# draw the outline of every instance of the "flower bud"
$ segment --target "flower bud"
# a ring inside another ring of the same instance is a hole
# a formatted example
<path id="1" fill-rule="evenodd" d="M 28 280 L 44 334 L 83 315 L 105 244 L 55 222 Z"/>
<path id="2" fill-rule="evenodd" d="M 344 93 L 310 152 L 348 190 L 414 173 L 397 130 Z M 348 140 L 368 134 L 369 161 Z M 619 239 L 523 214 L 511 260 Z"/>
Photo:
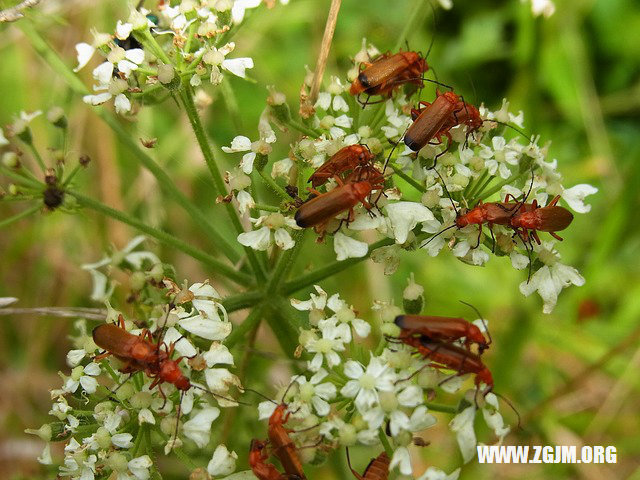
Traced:
<path id="1" fill-rule="evenodd" d="M 131 274 L 130 281 L 130 285 L 132 290 L 136 291 L 140 291 L 145 286 L 146 282 L 146 277 L 145 273 L 140 271 L 136 271 Z"/>
<path id="2" fill-rule="evenodd" d="M 326 116 L 320 120 L 320 128 L 327 130 L 334 126 L 335 120 L 336 119 L 332 116 L 328 115 Z"/>
<path id="3" fill-rule="evenodd" d="M 127 400 L 128 399 L 135 394 L 135 389 L 131 383 L 123 383 L 118 389 L 115 394 L 116 398 L 121 401 Z"/>
<path id="4" fill-rule="evenodd" d="M 381 153 L 384 149 L 382 144 L 380 140 L 378 138 L 374 137 L 369 137 L 371 138 L 364 138 L 363 143 L 367 145 L 369 148 L 372 154 L 376 155 Z"/>
<path id="5" fill-rule="evenodd" d="M 401 331 L 401 330 L 395 323 L 391 322 L 385 322 L 380 326 L 381 332 L 384 336 L 392 337 L 396 337 L 400 335 Z"/>
<path id="6" fill-rule="evenodd" d="M 32 144 L 32 136 L 31 131 L 28 125 L 28 121 L 21 118 L 15 120 L 12 126 L 12 130 L 14 135 L 21 139 L 24 143 L 28 144 Z"/>
<path id="7" fill-rule="evenodd" d="M 91 159 L 88 155 L 84 154 L 82 156 L 81 154 L 78 160 L 78 161 L 81 166 L 85 168 L 88 166 L 91 161 Z"/>
<path id="8" fill-rule="evenodd" d="M 14 152 L 10 151 L 4 153 L 2 157 L 2 162 L 5 167 L 13 169 L 18 169 L 21 165 L 18 155 Z"/>
<path id="9" fill-rule="evenodd" d="M 106 462 L 109 467 L 116 472 L 123 472 L 127 471 L 128 465 L 127 457 L 123 454 L 118 452 L 113 452 L 108 458 Z"/>
<path id="10" fill-rule="evenodd" d="M 61 107 L 57 106 L 53 106 L 47 113 L 47 120 L 55 126 L 59 128 L 66 128 L 68 124 L 64 111 Z"/>
<path id="11" fill-rule="evenodd" d="M 101 449 L 108 449 L 111 445 L 111 436 L 108 430 L 104 427 L 99 427 L 95 434 L 95 439 Z"/>
<path id="12" fill-rule="evenodd" d="M 145 392 L 136 392 L 130 399 L 131 406 L 135 409 L 142 409 L 150 407 L 153 399 L 151 392 L 143 391 Z"/>
<path id="13" fill-rule="evenodd" d="M 356 444 L 357 439 L 357 435 L 356 428 L 352 425 L 346 424 L 340 428 L 338 432 L 338 439 L 341 446 L 352 446 Z"/>
<path id="14" fill-rule="evenodd" d="M 24 432 L 28 434 L 32 434 L 37 436 L 46 442 L 50 441 L 52 438 L 52 428 L 50 424 L 44 424 L 38 429 L 26 429 Z"/>
<path id="15" fill-rule="evenodd" d="M 403 305 L 404 309 L 407 314 L 418 314 L 422 311 L 424 303 L 424 288 L 416 283 L 415 282 L 413 273 L 412 272 L 408 281 L 408 285 L 403 292 Z"/>

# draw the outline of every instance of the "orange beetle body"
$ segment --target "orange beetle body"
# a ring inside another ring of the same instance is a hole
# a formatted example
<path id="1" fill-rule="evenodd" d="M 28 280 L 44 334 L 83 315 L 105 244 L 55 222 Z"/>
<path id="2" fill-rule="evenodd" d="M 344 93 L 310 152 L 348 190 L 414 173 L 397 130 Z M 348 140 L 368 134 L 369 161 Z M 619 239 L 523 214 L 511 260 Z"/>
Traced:
<path id="1" fill-rule="evenodd" d="M 372 161 L 374 157 L 368 147 L 358 144 L 345 146 L 336 153 L 326 162 L 314 172 L 309 179 L 313 187 L 315 188 L 325 183 L 330 179 L 344 172 L 358 168 L 372 167 Z"/>
<path id="2" fill-rule="evenodd" d="M 422 74 L 428 70 L 427 62 L 416 52 L 409 51 L 401 52 L 392 55 L 384 53 L 371 64 L 364 63 L 365 67 L 353 82 L 350 88 L 350 94 L 355 95 L 366 94 L 370 96 L 377 95 L 390 97 L 394 90 L 404 83 L 410 83 L 423 86 Z"/>
<path id="3" fill-rule="evenodd" d="M 267 442 L 265 442 L 254 439 L 251 443 L 249 458 L 249 464 L 255 476 L 260 480 L 297 480 L 301 478 L 296 475 L 280 473 L 274 465 L 267 463 L 268 455 L 266 451 Z"/>
<path id="4" fill-rule="evenodd" d="M 483 363 L 480 357 L 466 349 L 447 343 L 435 342 L 424 336 L 419 337 L 405 337 L 400 339 L 405 343 L 413 347 L 426 359 L 430 360 L 434 363 L 433 367 L 453 370 L 462 375 L 470 373 L 475 374 L 475 383 L 478 388 L 482 382 L 488 386 L 484 393 L 485 395 L 493 389 L 494 383 L 492 375 L 490 371 Z"/>
<path id="5" fill-rule="evenodd" d="M 297 225 L 303 228 L 316 227 L 320 228 L 336 216 L 344 211 L 351 210 L 359 203 L 363 203 L 368 210 L 372 207 L 366 199 L 376 187 L 376 183 L 372 183 L 367 180 L 352 183 L 346 183 L 326 193 L 318 195 L 300 206 L 294 217 Z"/>
<path id="6" fill-rule="evenodd" d="M 377 457 L 372 459 L 366 468 L 363 474 L 361 475 L 352 468 L 349 460 L 349 468 L 357 480 L 388 480 L 389 476 L 389 470 L 390 460 L 385 451 L 382 451 Z"/>
<path id="7" fill-rule="evenodd" d="M 402 329 L 402 333 L 400 337 L 419 335 L 426 337 L 434 341 L 449 342 L 465 338 L 465 346 L 469 347 L 472 343 L 476 343 L 480 352 L 488 348 L 489 344 L 484 335 L 477 326 L 469 322 L 462 318 L 454 317 L 410 315 L 402 315 L 395 317 L 394 323 Z"/>
<path id="8" fill-rule="evenodd" d="M 563 230 L 569 226 L 573 219 L 573 214 L 565 208 L 556 205 L 561 196 L 556 196 L 546 207 L 539 207 L 535 199 L 528 210 L 520 211 L 511 219 L 510 225 L 521 235 L 523 241 L 528 241 L 530 234 L 539 245 L 541 243 L 536 231 L 542 231 L 550 233 L 555 239 L 562 240 L 555 232 Z"/>
<path id="9" fill-rule="evenodd" d="M 270 441 L 274 447 L 274 453 L 281 463 L 286 474 L 294 475 L 301 479 L 306 479 L 303 469 L 294 444 L 289 435 L 287 430 L 284 426 L 288 419 L 290 413 L 286 412 L 287 404 L 279 404 L 270 417 L 268 425 L 268 436 Z"/>

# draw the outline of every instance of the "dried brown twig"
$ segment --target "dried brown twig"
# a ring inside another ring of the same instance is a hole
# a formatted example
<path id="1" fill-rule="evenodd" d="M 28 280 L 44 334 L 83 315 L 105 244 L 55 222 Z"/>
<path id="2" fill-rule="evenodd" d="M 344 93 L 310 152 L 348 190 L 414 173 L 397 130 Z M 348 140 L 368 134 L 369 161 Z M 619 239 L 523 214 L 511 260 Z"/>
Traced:
<path id="1" fill-rule="evenodd" d="M 25 0 L 17 5 L 13 7 L 2 10 L 0 10 L 0 23 L 5 22 L 12 22 L 16 21 L 24 16 L 23 11 L 24 10 L 35 6 L 41 2 L 41 0 Z"/>

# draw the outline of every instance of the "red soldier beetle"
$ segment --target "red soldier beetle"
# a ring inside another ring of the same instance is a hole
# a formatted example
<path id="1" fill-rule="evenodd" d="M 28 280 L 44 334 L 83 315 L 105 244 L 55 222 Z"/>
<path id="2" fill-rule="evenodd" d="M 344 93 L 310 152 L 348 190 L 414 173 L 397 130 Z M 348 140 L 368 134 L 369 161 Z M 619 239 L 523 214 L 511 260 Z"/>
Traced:
<path id="1" fill-rule="evenodd" d="M 417 337 L 413 336 L 396 338 L 397 340 L 414 348 L 426 360 L 432 362 L 424 366 L 431 366 L 437 369 L 446 369 L 458 372 L 454 377 L 448 377 L 441 384 L 457 376 L 468 374 L 475 374 L 474 383 L 476 387 L 476 395 L 480 391 L 480 387 L 483 383 L 487 386 L 482 392 L 483 397 L 491 393 L 504 400 L 517 415 L 519 428 L 521 422 L 520 415 L 511 402 L 505 397 L 493 391 L 494 387 L 494 380 L 491 372 L 482 361 L 479 355 L 474 354 L 468 350 L 449 343 L 435 342 L 424 336 Z M 404 381 L 409 379 L 401 379 Z"/>
<path id="2" fill-rule="evenodd" d="M 564 240 L 554 232 L 563 230 L 571 224 L 573 219 L 573 215 L 570 211 L 563 207 L 556 205 L 561 196 L 557 195 L 547 206 L 540 207 L 535 199 L 531 205 L 525 204 L 528 208 L 521 208 L 511 219 L 510 225 L 521 237 L 525 242 L 530 241 L 529 234 L 539 245 L 541 242 L 536 231 L 547 232 L 559 241 Z"/>
<path id="3" fill-rule="evenodd" d="M 476 344 L 480 355 L 493 343 L 485 323 L 485 329 L 489 337 L 488 341 L 481 330 L 475 325 L 462 318 L 456 317 L 431 316 L 411 315 L 400 315 L 395 318 L 394 323 L 403 330 L 399 339 L 404 339 L 405 337 L 418 335 L 436 342 L 449 343 L 465 338 L 464 343 L 466 349 L 470 351 L 471 344 Z M 482 315 L 471 305 L 465 302 L 461 302 L 476 310 L 480 318 L 483 319 Z"/>
<path id="4" fill-rule="evenodd" d="M 349 451 L 347 446 L 346 450 L 346 454 L 349 468 L 357 480 L 388 480 L 390 460 L 385 451 L 383 451 L 375 458 L 371 459 L 371 460 L 365 469 L 364 473 L 361 475 L 351 467 Z"/>
<path id="5" fill-rule="evenodd" d="M 260 480 L 297 480 L 301 478 L 294 474 L 287 474 L 280 473 L 274 465 L 267 462 L 269 456 L 266 450 L 267 442 L 253 439 L 251 443 L 249 457 L 249 464 L 254 475 Z"/>
<path id="6" fill-rule="evenodd" d="M 410 51 L 401 52 L 394 54 L 383 54 L 371 63 L 363 63 L 364 67 L 353 82 L 349 90 L 350 94 L 358 97 L 358 102 L 364 106 L 370 102 L 360 102 L 359 97 L 363 93 L 369 96 L 380 95 L 384 97 L 390 97 L 395 89 L 406 83 L 412 83 L 419 87 L 423 86 L 422 74 L 428 70 L 428 65 L 425 59 L 419 53 Z"/>
<path id="7" fill-rule="evenodd" d="M 316 231 L 323 231 L 325 225 L 337 215 L 345 211 L 349 210 L 349 219 L 353 218 L 353 209 L 358 203 L 362 203 L 369 212 L 373 208 L 372 204 L 367 200 L 373 190 L 380 190 L 383 185 L 383 176 L 374 174 L 366 180 L 344 183 L 337 179 L 339 186 L 325 194 L 312 190 L 317 196 L 301 205 L 294 216 L 297 225 L 303 228 L 316 227 Z"/>
<path id="8" fill-rule="evenodd" d="M 354 144 L 342 148 L 313 173 L 308 180 L 314 189 L 327 182 L 330 178 L 334 178 L 343 173 L 350 170 L 354 171 L 359 168 L 373 168 L 372 161 L 374 157 L 367 145 Z"/>

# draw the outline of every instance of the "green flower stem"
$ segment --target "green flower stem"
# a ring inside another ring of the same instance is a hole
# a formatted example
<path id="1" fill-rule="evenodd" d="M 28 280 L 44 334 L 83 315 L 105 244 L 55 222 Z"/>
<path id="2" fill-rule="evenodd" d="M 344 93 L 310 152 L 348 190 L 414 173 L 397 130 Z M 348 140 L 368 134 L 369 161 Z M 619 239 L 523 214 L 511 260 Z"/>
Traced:
<path id="1" fill-rule="evenodd" d="M 403 172 L 398 166 L 393 163 L 389 163 L 389 165 L 399 177 L 400 177 L 419 191 L 425 193 L 426 192 L 426 188 L 418 182 Z"/>
<path id="2" fill-rule="evenodd" d="M 148 43 L 147 47 L 153 52 L 155 56 L 159 59 L 166 65 L 172 64 L 172 62 L 166 53 L 158 43 L 155 38 L 152 34 L 148 27 L 143 33 L 142 43 Z"/>
<path id="3" fill-rule="evenodd" d="M 408 21 L 404 22 L 404 27 L 398 39 L 394 48 L 394 51 L 398 51 L 402 47 L 403 47 L 408 36 L 417 29 L 422 30 L 418 28 L 419 24 L 422 20 L 424 16 L 424 7 L 426 3 L 425 0 L 416 0 L 416 1 Z"/>
<path id="4" fill-rule="evenodd" d="M 135 459 L 140 449 L 140 447 L 143 441 L 145 434 L 145 429 L 148 428 L 146 424 L 142 423 L 139 428 L 135 439 L 133 447 L 131 449 L 131 457 Z"/>
<path id="5" fill-rule="evenodd" d="M 223 178 L 214 157 L 212 148 L 205 131 L 196 108 L 193 97 L 193 92 L 188 82 L 183 81 L 183 85 L 180 94 L 186 112 L 207 165 L 214 182 L 215 187 L 219 195 L 227 195 L 227 190 Z M 255 252 L 250 247 L 244 247 L 244 249 L 252 269 L 258 281 L 262 281 L 266 278 Z M 240 219 L 234 207 L 231 203 L 225 203 L 225 207 L 234 227 L 238 234 L 244 233 L 244 229 L 241 224 Z"/>
<path id="6" fill-rule="evenodd" d="M 272 212 L 280 212 L 280 208 L 264 204 L 255 204 L 254 208 L 257 210 L 267 211 Z"/>
<path id="7" fill-rule="evenodd" d="M 46 170 L 46 166 L 38 150 L 33 143 L 34 142 L 29 142 L 28 146 L 37 162 L 43 172 L 47 171 Z"/>
<path id="8" fill-rule="evenodd" d="M 476 189 L 475 190 L 473 196 L 478 197 L 481 195 L 485 188 L 487 188 L 495 178 L 495 176 L 491 175 L 489 175 L 483 182 L 478 184 Z M 475 200 L 472 204 L 476 204 Z"/>
<path id="9" fill-rule="evenodd" d="M 394 451 L 390 444 L 388 440 L 388 438 L 382 427 L 380 427 L 379 430 L 378 435 L 381 442 L 386 453 L 389 458 L 392 458 Z"/>
<path id="10" fill-rule="evenodd" d="M 284 284 L 282 288 L 282 293 L 286 296 L 312 285 L 324 279 L 332 276 L 342 271 L 367 259 L 375 249 L 385 246 L 391 245 L 395 243 L 393 239 L 387 238 L 369 245 L 369 249 L 366 255 L 360 258 L 352 258 L 342 261 L 336 261 L 332 263 Z"/>
<path id="11" fill-rule="evenodd" d="M 64 188 L 68 186 L 78 172 L 83 168 L 82 165 L 78 164 L 73 169 L 67 176 L 64 180 L 62 184 L 62 188 Z"/>
<path id="12" fill-rule="evenodd" d="M 458 413 L 458 408 L 456 407 L 444 405 L 429 403 L 427 402 L 423 404 L 430 410 L 447 413 L 456 414 Z"/>
<path id="13" fill-rule="evenodd" d="M 500 190 L 504 186 L 511 183 L 530 175 L 530 171 L 526 171 L 513 175 L 505 180 L 501 181 L 486 192 L 481 191 L 477 193 L 478 197 L 475 201 L 484 200 Z"/>
<path id="14" fill-rule="evenodd" d="M 221 302 L 227 312 L 229 313 L 249 307 L 251 307 L 259 303 L 262 299 L 264 295 L 262 291 L 248 291 L 250 292 L 245 292 L 225 298 Z"/>
<path id="15" fill-rule="evenodd" d="M 290 359 L 295 360 L 295 351 L 298 345 L 299 327 L 299 323 L 296 318 L 292 315 L 292 308 L 288 301 L 282 298 L 270 301 L 270 311 L 265 315 L 265 319 L 276 337 L 282 350 Z"/>
<path id="16" fill-rule="evenodd" d="M 93 109 L 97 114 L 114 132 L 122 143 L 142 164 L 148 170 L 154 175 L 162 190 L 188 213 L 195 223 L 201 227 L 214 246 L 218 249 L 233 263 L 239 262 L 241 256 L 234 246 L 223 237 L 210 219 L 183 194 L 165 171 L 148 155 L 143 151 L 129 133 L 120 123 L 113 114 L 103 108 Z M 19 22 L 18 25 L 29 40 L 36 51 L 57 74 L 64 78 L 73 91 L 80 95 L 85 95 L 89 93 L 85 86 L 70 68 L 66 65 L 52 48 L 28 22 Z"/>
<path id="17" fill-rule="evenodd" d="M 263 181 L 265 182 L 268 187 L 284 200 L 291 201 L 292 199 L 281 186 L 277 184 L 274 179 L 272 179 L 269 175 L 265 174 L 263 170 L 259 170 L 258 172 Z M 275 210 L 279 212 L 279 209 Z"/>
<path id="18" fill-rule="evenodd" d="M 36 199 L 40 199 L 41 195 L 37 194 L 39 195 L 33 194 L 27 195 L 21 194 L 23 195 L 15 196 L 6 196 L 2 197 L 0 194 L 0 203 L 5 202 L 11 202 L 30 201 Z"/>
<path id="19" fill-rule="evenodd" d="M 286 275 L 293 266 L 296 257 L 301 249 L 305 236 L 305 230 L 298 230 L 293 235 L 293 240 L 295 241 L 295 245 L 290 249 L 283 252 L 274 269 L 269 279 L 266 289 L 267 296 L 275 293 L 279 290 L 281 281 L 286 278 Z"/>
<path id="20" fill-rule="evenodd" d="M 230 335 L 225 339 L 224 344 L 229 348 L 233 347 L 237 343 L 247 335 L 252 329 L 258 325 L 261 320 L 264 309 L 263 305 L 260 305 L 254 308 L 240 325 L 234 327 Z"/>
<path id="21" fill-rule="evenodd" d="M 318 132 L 310 127 L 308 127 L 302 123 L 297 121 L 291 118 L 287 123 L 289 126 L 303 134 L 308 136 L 312 138 L 317 138 L 321 135 Z"/>
<path id="22" fill-rule="evenodd" d="M 15 170 L 8 168 L 0 164 L 0 169 L 6 176 L 11 178 L 17 183 L 23 186 L 35 189 L 39 191 L 43 191 L 44 187 L 43 183 L 37 180 L 31 176 L 22 171 L 29 171 L 22 168 Z"/>
<path id="23" fill-rule="evenodd" d="M 484 170 L 480 177 L 474 182 L 469 184 L 464 194 L 465 199 L 466 198 L 472 198 L 473 196 L 476 192 L 480 184 L 482 184 L 485 180 L 488 174 L 488 172 L 485 168 Z"/>
<path id="24" fill-rule="evenodd" d="M 0 229 L 8 226 L 16 222 L 33 214 L 41 209 L 42 205 L 37 204 L 17 214 L 2 220 L 0 220 Z"/>
<path id="25" fill-rule="evenodd" d="M 239 271 L 228 265 L 223 263 L 207 253 L 190 245 L 178 238 L 161 230 L 149 226 L 137 219 L 123 212 L 111 208 L 105 205 L 100 202 L 85 196 L 76 191 L 67 190 L 66 193 L 76 198 L 79 204 L 131 226 L 167 245 L 175 248 L 200 261 L 208 266 L 218 273 L 241 285 L 246 285 L 252 283 L 252 278 L 248 275 Z"/>

